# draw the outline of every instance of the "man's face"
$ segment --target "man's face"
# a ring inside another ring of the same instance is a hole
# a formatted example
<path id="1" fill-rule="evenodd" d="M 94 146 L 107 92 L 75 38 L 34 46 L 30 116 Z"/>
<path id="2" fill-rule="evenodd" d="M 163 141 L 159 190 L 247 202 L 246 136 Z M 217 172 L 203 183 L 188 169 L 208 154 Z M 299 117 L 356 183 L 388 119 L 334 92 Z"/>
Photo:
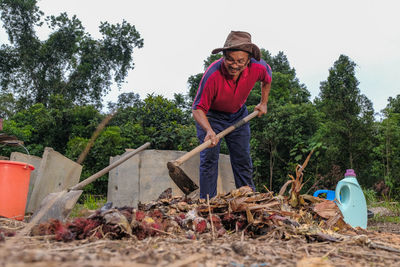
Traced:
<path id="1" fill-rule="evenodd" d="M 245 69 L 248 64 L 250 60 L 250 57 L 248 53 L 243 51 L 227 51 L 225 54 L 224 59 L 224 63 L 225 67 L 228 72 L 228 74 L 234 77 L 236 77 Z"/>

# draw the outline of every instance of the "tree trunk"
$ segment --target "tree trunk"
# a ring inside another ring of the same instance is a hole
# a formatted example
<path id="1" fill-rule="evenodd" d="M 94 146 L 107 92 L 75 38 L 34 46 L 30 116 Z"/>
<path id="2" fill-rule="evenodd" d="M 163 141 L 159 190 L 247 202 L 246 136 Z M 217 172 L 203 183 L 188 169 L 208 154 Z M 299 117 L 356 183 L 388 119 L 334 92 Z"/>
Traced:
<path id="1" fill-rule="evenodd" d="M 350 150 L 349 157 L 350 165 L 350 169 L 353 169 L 353 154 Z"/>
<path id="2" fill-rule="evenodd" d="M 272 186 L 273 174 L 273 170 L 275 159 L 274 152 L 275 154 L 276 146 L 273 145 L 275 144 L 270 143 L 270 150 L 269 165 L 270 179 L 269 188 L 272 192 Z"/>
<path id="3" fill-rule="evenodd" d="M 386 176 L 390 174 L 390 163 L 389 165 L 390 161 L 390 136 L 387 136 L 386 139 L 386 173 L 385 177 Z"/>

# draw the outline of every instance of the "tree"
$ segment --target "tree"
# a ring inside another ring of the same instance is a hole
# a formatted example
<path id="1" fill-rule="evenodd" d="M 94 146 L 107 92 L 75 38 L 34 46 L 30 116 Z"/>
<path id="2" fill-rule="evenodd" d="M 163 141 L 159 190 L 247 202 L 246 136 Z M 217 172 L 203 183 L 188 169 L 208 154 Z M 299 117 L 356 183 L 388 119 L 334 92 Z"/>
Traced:
<path id="1" fill-rule="evenodd" d="M 254 175 L 257 186 L 261 189 L 263 184 L 266 184 L 270 190 L 278 190 L 286 181 L 288 177 L 287 174 L 292 173 L 298 163 L 300 165 L 313 147 L 313 137 L 319 127 L 320 119 L 320 115 L 311 103 L 295 104 L 288 103 L 284 105 L 277 105 L 272 102 L 268 113 L 264 116 L 251 121 L 252 140 L 251 138 L 252 156 L 255 171 Z M 309 170 L 314 168 L 311 163 L 307 171 L 309 176 L 314 174 Z M 314 156 L 311 161 L 314 162 Z"/>
<path id="2" fill-rule="evenodd" d="M 170 100 L 158 95 L 150 94 L 143 100 L 138 99 L 132 106 L 121 107 L 113 119 L 110 124 L 121 128 L 121 136 L 126 137 L 130 140 L 137 140 L 138 135 L 137 131 L 141 132 L 148 139 L 144 140 L 142 137 L 141 141 L 150 141 L 152 142 L 152 147 L 158 149 L 165 149 L 174 150 L 172 149 L 192 148 L 197 142 L 191 139 L 195 134 L 194 122 L 190 118 L 190 114 L 182 108 L 182 95 L 176 95 L 174 100 Z M 112 105 L 121 106 L 120 102 Z M 125 98 L 120 97 L 119 101 Z"/>
<path id="3" fill-rule="evenodd" d="M 348 57 L 344 55 L 340 55 L 339 59 L 335 62 L 333 66 L 329 71 L 329 75 L 327 81 L 321 82 L 319 98 L 315 101 L 318 108 L 324 114 L 323 123 L 319 133 L 327 147 L 325 172 L 331 170 L 332 165 L 338 165 L 343 170 L 350 168 L 355 169 L 363 178 L 363 182 L 371 181 L 371 176 L 368 172 L 368 167 L 372 162 L 371 156 L 373 140 L 373 131 L 374 113 L 371 102 L 366 96 L 361 94 L 358 87 L 359 83 L 355 75 L 355 70 L 356 64 Z"/>
<path id="4" fill-rule="evenodd" d="M 42 155 L 44 147 L 51 147 L 60 153 L 64 153 L 68 142 L 72 138 L 77 137 L 90 138 L 92 134 L 103 117 L 97 109 L 93 106 L 79 106 L 75 105 L 71 106 L 69 102 L 64 100 L 61 96 L 52 96 L 49 101 L 49 106 L 46 108 L 43 104 L 39 103 L 32 106 L 25 110 L 18 112 L 13 116 L 4 122 L 4 130 L 7 134 L 16 136 L 19 140 L 23 141 L 31 154 L 38 156 Z M 11 149 L 4 148 L 6 152 Z"/>
<path id="5" fill-rule="evenodd" d="M 388 197 L 392 197 L 392 193 L 400 191 L 400 181 L 399 177 L 400 169 L 400 101 L 400 94 L 395 98 L 390 97 L 387 102 L 389 102 L 383 112 L 384 117 L 381 122 L 377 123 L 377 144 L 374 150 L 376 157 L 372 170 L 374 175 L 378 178 L 376 182 L 383 181 L 389 190 Z"/>
<path id="6" fill-rule="evenodd" d="M 134 49 L 143 47 L 143 40 L 135 27 L 124 20 L 121 24 L 112 25 L 107 22 L 102 22 L 99 28 L 102 38 L 98 40 L 93 39 L 85 30 L 81 22 L 76 16 L 68 17 L 65 12 L 57 16 L 49 16 L 45 20 L 51 32 L 47 40 L 42 41 L 36 36 L 35 28 L 43 26 L 43 14 L 36 5 L 37 0 L 0 0 L 1 19 L 9 37 L 10 45 L 3 44 L 0 48 L 0 85 L 3 92 L 16 94 L 19 110 L 26 108 L 36 103 L 41 103 L 47 108 L 51 95 L 59 94 L 72 103 L 83 104 L 94 104 L 100 106 L 102 97 L 110 91 L 113 82 L 120 86 L 130 69 L 134 68 L 132 54 Z"/>
<path id="7" fill-rule="evenodd" d="M 136 106 L 141 102 L 139 94 L 136 94 L 132 92 L 128 92 L 130 93 L 123 93 L 118 96 L 118 98 L 117 103 L 109 102 L 108 105 L 108 109 L 111 110 L 123 109 L 126 108 Z"/>
<path id="8" fill-rule="evenodd" d="M 16 107 L 15 104 L 15 100 L 12 94 L 10 93 L 0 93 L 0 118 L 6 118 L 6 119 L 12 116 L 15 112 Z"/>
<path id="9" fill-rule="evenodd" d="M 189 90 L 188 95 L 189 102 L 191 102 L 193 101 L 195 97 L 199 86 L 203 75 L 205 73 L 198 73 L 198 74 L 190 76 L 188 79 Z M 209 66 L 215 61 L 221 58 L 223 56 L 220 54 L 214 54 L 216 55 L 211 55 L 205 60 L 204 61 L 204 71 L 206 71 Z"/>
<path id="10" fill-rule="evenodd" d="M 395 98 L 391 97 L 389 97 L 388 102 L 389 102 L 386 108 L 385 107 L 386 113 L 400 113 L 400 95 L 397 95 Z"/>
<path id="11" fill-rule="evenodd" d="M 291 67 L 286 55 L 281 50 L 276 56 L 272 56 L 269 51 L 261 48 L 261 56 L 270 66 L 272 70 L 272 82 L 269 103 L 274 102 L 278 105 L 284 105 L 288 103 L 298 104 L 310 102 L 310 94 L 305 85 L 300 83 L 296 75 L 295 69 Z M 246 102 L 246 105 L 255 105 L 259 103 L 261 96 L 261 86 L 258 82 L 251 92 Z"/>

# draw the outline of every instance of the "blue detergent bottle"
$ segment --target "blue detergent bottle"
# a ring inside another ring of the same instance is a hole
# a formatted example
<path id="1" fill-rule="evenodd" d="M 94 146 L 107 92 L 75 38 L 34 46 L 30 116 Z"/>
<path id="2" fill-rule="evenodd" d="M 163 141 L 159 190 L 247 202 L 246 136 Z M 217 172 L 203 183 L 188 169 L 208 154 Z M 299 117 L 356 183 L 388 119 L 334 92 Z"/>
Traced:
<path id="1" fill-rule="evenodd" d="M 344 217 L 344 221 L 353 227 L 360 227 L 366 229 L 367 227 L 367 222 L 368 218 L 367 207 L 365 197 L 361 188 L 356 178 L 356 175 L 353 169 L 347 169 L 345 174 L 345 178 L 338 182 L 335 192 L 336 202 Z"/>

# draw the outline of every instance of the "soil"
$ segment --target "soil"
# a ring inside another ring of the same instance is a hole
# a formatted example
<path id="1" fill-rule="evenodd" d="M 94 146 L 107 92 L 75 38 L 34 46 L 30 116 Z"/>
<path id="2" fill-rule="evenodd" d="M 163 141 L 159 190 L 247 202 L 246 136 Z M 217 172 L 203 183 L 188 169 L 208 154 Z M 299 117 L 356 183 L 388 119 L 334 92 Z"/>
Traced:
<path id="1" fill-rule="evenodd" d="M 200 234 L 194 241 L 184 234 L 179 236 L 165 233 L 139 241 L 133 238 L 122 240 L 115 240 L 103 239 L 74 241 L 65 243 L 52 240 L 52 236 L 25 236 L 21 238 L 11 237 L 3 237 L 0 243 L 0 266 L 14 267 L 19 266 L 23 267 L 50 266 L 64 267 L 69 266 L 183 266 L 250 266 L 254 267 L 269 266 L 342 266 L 398 266 L 400 259 L 400 224 L 390 223 L 378 223 L 371 221 L 367 230 L 360 231 L 359 235 L 339 242 L 325 241 L 320 241 L 302 236 L 285 236 L 286 239 L 262 236 L 256 239 L 250 238 L 239 233 L 226 234 L 222 237 L 215 238 L 209 233 Z M 0 228 L 16 232 L 24 227 L 24 223 L 4 219 L 0 219 Z"/>

